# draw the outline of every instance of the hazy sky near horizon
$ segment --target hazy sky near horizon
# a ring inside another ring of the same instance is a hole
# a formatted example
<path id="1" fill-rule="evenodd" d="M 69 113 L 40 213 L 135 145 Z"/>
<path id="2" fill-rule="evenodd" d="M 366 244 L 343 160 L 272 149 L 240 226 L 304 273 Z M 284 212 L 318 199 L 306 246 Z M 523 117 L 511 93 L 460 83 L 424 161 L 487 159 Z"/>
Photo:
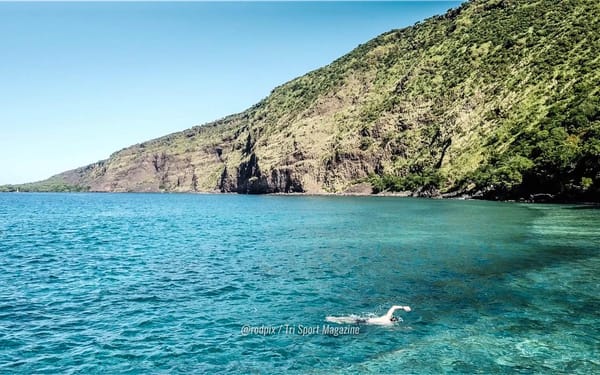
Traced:
<path id="1" fill-rule="evenodd" d="M 274 87 L 328 63 L 383 32 L 404 27 L 459 5 L 462 1 L 422 1 L 418 2 L 160 2 L 124 2 L 0 3 L 0 184 L 36 181 L 60 172 L 107 158 L 113 152 L 127 146 L 214 120 L 244 110 L 268 95 Z"/>

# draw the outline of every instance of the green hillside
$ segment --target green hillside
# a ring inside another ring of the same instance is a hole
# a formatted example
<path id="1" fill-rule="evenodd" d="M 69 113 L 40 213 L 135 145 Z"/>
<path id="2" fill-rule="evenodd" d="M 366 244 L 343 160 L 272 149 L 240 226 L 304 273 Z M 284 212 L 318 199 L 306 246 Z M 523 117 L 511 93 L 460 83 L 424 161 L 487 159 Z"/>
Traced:
<path id="1" fill-rule="evenodd" d="M 592 0 L 477 0 L 405 29 L 390 31 L 362 45 L 331 64 L 275 88 L 269 96 L 246 111 L 215 122 L 139 144 L 114 153 L 106 160 L 52 177 L 51 182 L 64 189 L 103 191 L 214 191 L 244 193 L 406 191 L 422 196 L 467 194 L 487 199 L 519 199 L 600 200 L 600 3 Z M 50 183 L 27 184 L 28 191 Z"/>

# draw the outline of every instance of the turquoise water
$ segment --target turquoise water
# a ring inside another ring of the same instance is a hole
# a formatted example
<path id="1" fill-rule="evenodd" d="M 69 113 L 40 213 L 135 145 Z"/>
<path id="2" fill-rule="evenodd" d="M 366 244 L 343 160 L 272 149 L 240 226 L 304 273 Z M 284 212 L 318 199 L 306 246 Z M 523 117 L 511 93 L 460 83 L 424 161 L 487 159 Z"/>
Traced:
<path id="1" fill-rule="evenodd" d="M 600 373 L 600 210 L 581 206 L 549 205 L 372 197 L 337 197 L 125 194 L 0 194 L 0 373 L 321 373 Z M 390 327 L 360 325 L 358 334 L 322 334 L 326 315 L 381 315 L 393 304 L 409 304 L 414 311 L 399 314 L 405 321 Z M 244 327 L 277 327 L 277 332 L 241 334 Z M 320 332 L 299 332 L 314 325 Z"/>

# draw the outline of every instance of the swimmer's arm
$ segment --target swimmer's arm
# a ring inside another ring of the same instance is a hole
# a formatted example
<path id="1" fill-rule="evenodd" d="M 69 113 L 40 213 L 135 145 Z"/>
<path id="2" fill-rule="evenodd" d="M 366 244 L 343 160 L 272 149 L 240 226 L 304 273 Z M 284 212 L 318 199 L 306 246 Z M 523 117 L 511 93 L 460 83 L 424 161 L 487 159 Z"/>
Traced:
<path id="1" fill-rule="evenodd" d="M 408 306 L 393 305 L 388 311 L 386 315 L 386 317 L 390 320 L 393 315 L 394 311 L 399 310 L 401 310 L 400 309 L 408 312 L 412 309 Z"/>

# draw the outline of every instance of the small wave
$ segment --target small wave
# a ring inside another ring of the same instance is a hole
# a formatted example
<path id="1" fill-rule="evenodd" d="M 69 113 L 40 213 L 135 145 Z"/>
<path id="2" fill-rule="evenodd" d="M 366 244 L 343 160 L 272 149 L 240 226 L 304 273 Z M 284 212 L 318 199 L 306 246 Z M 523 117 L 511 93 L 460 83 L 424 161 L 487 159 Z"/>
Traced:
<path id="1" fill-rule="evenodd" d="M 234 292 L 240 289 L 234 286 L 228 285 L 223 287 L 222 287 L 203 291 L 203 295 L 208 297 L 219 296 L 225 294 Z"/>
<path id="2" fill-rule="evenodd" d="M 328 322 L 339 324 L 351 324 L 366 323 L 368 319 L 374 317 L 374 314 L 360 315 L 351 314 L 347 316 L 328 316 L 324 319 Z"/>
<path id="3" fill-rule="evenodd" d="M 339 324 L 354 324 L 365 321 L 366 323 L 366 319 L 353 315 L 349 316 L 342 316 L 340 317 L 328 316 L 324 319 L 328 322 Z"/>
<path id="4" fill-rule="evenodd" d="M 137 296 L 130 299 L 128 300 L 131 302 L 160 302 L 163 300 L 162 299 L 154 295 L 150 296 Z"/>

